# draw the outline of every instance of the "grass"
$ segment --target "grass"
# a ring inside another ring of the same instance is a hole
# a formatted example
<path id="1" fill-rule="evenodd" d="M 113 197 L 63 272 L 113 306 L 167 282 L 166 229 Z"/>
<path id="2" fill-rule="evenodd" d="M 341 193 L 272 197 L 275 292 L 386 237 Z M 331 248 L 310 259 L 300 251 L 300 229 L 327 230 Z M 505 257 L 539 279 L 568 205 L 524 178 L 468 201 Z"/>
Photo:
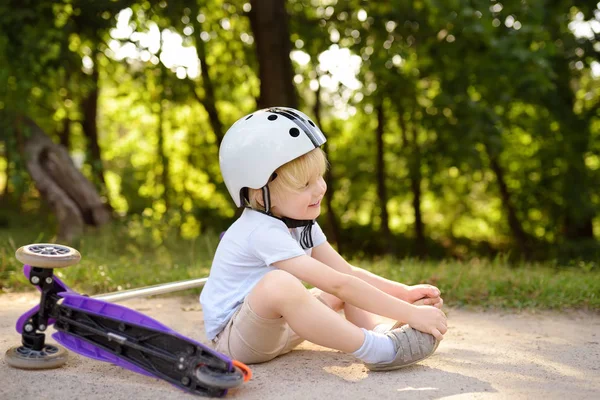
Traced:
<path id="1" fill-rule="evenodd" d="M 484 260 L 474 259 L 469 262 L 443 261 L 429 261 L 405 260 L 397 261 L 386 259 L 356 264 L 386 278 L 411 284 L 428 283 L 438 286 L 442 292 L 445 304 L 453 306 L 471 306 L 487 308 L 520 309 L 542 309 L 565 310 L 576 308 L 591 310 L 600 310 L 600 271 L 589 269 L 585 266 L 568 268 L 541 264 L 527 264 L 513 265 L 500 258 L 495 260 Z"/>
<path id="2" fill-rule="evenodd" d="M 157 230 L 149 227 L 144 227 L 142 223 L 128 223 L 120 226 L 115 225 L 85 234 L 78 242 L 72 244 L 82 255 L 82 261 L 75 266 L 54 271 L 72 289 L 89 295 L 207 276 L 218 241 L 217 234 L 207 234 L 192 240 L 177 239 L 168 227 Z M 0 230 L 0 287 L 3 292 L 31 290 L 31 286 L 22 274 L 22 266 L 14 256 L 16 248 L 31 243 L 56 242 L 51 235 L 40 233 L 34 234 L 35 229 L 11 229 L 10 231 Z M 161 236 L 166 239 L 158 240 Z"/>
<path id="3" fill-rule="evenodd" d="M 353 260 L 353 264 L 385 277 L 408 284 L 431 283 L 442 289 L 445 304 L 452 306 L 471 306 L 487 308 L 520 309 L 550 309 L 559 310 L 577 309 L 600 310 L 600 270 L 584 264 L 567 267 L 553 264 L 511 264 L 503 258 L 492 260 L 474 259 L 468 262 L 447 261 L 422 261 L 413 259 L 395 260 L 388 257 L 374 260 Z M 78 242 L 73 244 L 82 254 L 82 261 L 77 266 L 56 270 L 57 275 L 74 290 L 89 295 L 207 276 L 218 241 L 218 233 L 208 233 L 192 240 L 182 240 L 173 227 L 149 225 L 141 220 L 131 220 L 85 234 Z M 28 243 L 55 241 L 51 235 L 45 232 L 44 227 L 33 223 L 28 227 L 0 229 L 0 287 L 2 292 L 25 291 L 33 290 L 21 273 L 22 266 L 13 256 L 17 248 Z"/>

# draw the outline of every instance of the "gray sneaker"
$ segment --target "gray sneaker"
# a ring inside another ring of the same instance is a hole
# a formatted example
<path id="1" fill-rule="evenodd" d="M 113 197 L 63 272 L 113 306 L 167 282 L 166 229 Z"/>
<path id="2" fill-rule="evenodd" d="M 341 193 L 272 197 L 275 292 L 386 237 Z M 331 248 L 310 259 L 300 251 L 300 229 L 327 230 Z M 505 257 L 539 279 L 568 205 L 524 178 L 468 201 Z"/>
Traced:
<path id="1" fill-rule="evenodd" d="M 433 336 L 414 329 L 407 325 L 404 325 L 399 328 L 393 329 L 384 333 L 392 339 L 396 350 L 396 356 L 392 361 L 384 363 L 383 362 L 371 364 L 366 362 L 365 365 L 370 371 L 389 371 L 405 367 L 414 364 L 427 358 L 433 354 L 439 345 L 439 341 Z"/>

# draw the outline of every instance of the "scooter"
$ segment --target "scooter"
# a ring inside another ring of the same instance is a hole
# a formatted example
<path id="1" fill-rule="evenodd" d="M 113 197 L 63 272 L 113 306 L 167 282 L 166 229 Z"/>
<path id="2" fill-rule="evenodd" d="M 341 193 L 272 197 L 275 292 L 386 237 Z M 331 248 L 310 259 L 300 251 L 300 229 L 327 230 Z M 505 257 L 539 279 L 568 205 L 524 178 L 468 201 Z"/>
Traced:
<path id="1" fill-rule="evenodd" d="M 91 297 L 75 292 L 54 275 L 54 268 L 63 268 L 77 264 L 82 257 L 78 251 L 68 246 L 53 244 L 32 244 L 18 248 L 16 258 L 24 264 L 23 272 L 31 284 L 40 291 L 40 303 L 22 315 L 17 321 L 16 329 L 22 338 L 22 344 L 11 348 L 5 353 L 5 360 L 9 366 L 24 369 L 48 369 L 62 366 L 68 359 L 67 349 L 89 358 L 111 363 L 138 373 L 164 380 L 185 391 L 199 396 L 218 397 L 226 395 L 228 389 L 237 387 L 251 379 L 252 373 L 247 366 L 177 332 L 139 312 L 113 303 L 132 298 L 159 294 L 203 286 L 207 278 L 198 279 L 112 293 Z M 61 345 L 47 344 L 44 333 L 52 324 L 56 331 L 51 337 Z"/>

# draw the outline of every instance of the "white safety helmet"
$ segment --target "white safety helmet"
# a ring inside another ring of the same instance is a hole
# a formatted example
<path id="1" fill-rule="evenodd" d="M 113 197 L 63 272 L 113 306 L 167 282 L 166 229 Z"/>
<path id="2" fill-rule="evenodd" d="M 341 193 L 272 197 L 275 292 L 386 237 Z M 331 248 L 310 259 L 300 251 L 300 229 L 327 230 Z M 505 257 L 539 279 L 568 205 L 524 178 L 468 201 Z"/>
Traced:
<path id="1" fill-rule="evenodd" d="M 266 185 L 277 168 L 321 146 L 326 142 L 326 138 L 318 127 L 310 119 L 307 115 L 295 109 L 283 107 L 274 107 L 257 111 L 241 118 L 230 127 L 223 138 L 219 152 L 219 161 L 222 175 L 227 188 L 236 205 L 241 208 L 244 204 L 242 189 L 247 188 L 260 189 Z"/>

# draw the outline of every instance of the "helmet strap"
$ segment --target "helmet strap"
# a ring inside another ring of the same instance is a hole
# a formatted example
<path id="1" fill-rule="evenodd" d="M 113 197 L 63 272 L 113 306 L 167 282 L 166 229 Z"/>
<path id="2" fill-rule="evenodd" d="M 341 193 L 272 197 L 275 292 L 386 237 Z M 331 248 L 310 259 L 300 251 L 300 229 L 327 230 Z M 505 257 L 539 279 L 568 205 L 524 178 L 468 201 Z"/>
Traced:
<path id="1" fill-rule="evenodd" d="M 303 236 L 309 239 L 302 239 L 309 242 L 305 245 L 310 245 L 312 248 L 312 242 L 310 234 L 312 226 L 315 222 L 314 220 L 299 220 L 286 217 L 278 217 L 272 214 L 271 210 L 271 206 L 270 191 L 268 185 L 262 186 L 262 191 L 265 211 L 255 210 L 277 219 L 281 220 L 288 228 L 292 228 L 305 227 Z M 273 179 L 277 176 L 275 173 Z"/>
<path id="2" fill-rule="evenodd" d="M 270 208 L 271 210 L 270 192 L 268 186 L 269 185 L 266 185 L 262 187 L 263 200 L 264 204 L 265 212 L 267 215 L 271 215 L 271 213 Z"/>
<path id="3" fill-rule="evenodd" d="M 312 220 L 299 220 L 286 217 L 281 217 L 283 218 L 277 218 L 284 222 L 287 227 L 290 228 L 294 228 L 310 226 L 316 221 Z"/>

